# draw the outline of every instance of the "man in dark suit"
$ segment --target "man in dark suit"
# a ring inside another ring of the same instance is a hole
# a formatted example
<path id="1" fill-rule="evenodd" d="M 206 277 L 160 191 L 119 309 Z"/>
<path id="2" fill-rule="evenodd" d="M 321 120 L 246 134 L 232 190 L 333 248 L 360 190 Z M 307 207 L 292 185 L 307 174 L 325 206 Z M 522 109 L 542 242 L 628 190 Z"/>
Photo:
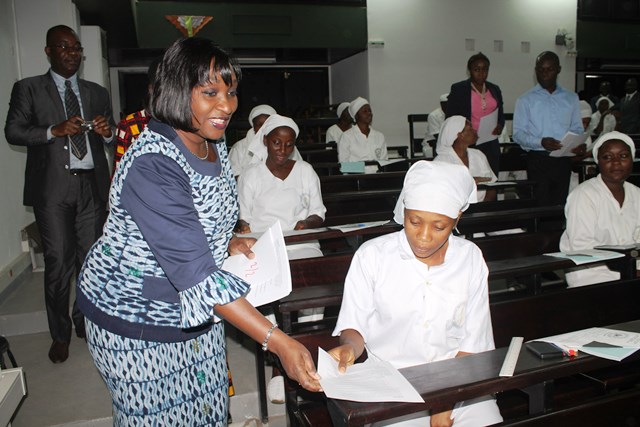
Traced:
<path id="1" fill-rule="evenodd" d="M 33 208 L 37 224 L 42 238 L 45 264 L 45 298 L 49 327 L 53 341 L 48 356 L 54 364 L 67 360 L 73 320 L 77 337 L 85 338 L 84 318 L 74 302 L 72 320 L 69 315 L 70 286 L 73 278 L 79 271 L 89 249 L 101 233 L 106 214 L 106 203 L 109 186 L 109 171 L 103 144 L 110 144 L 113 138 L 113 122 L 108 92 L 98 84 L 80 79 L 76 75 L 81 63 L 83 49 L 76 34 L 71 28 L 62 25 L 53 27 L 47 32 L 45 52 L 52 66 L 46 74 L 21 80 L 14 85 L 5 127 L 6 140 L 12 145 L 27 146 L 27 161 L 25 173 L 24 204 Z"/>
<path id="2" fill-rule="evenodd" d="M 627 134 L 640 134 L 640 95 L 638 92 L 638 84 L 636 78 L 629 78 L 625 83 L 625 96 L 620 101 L 618 105 L 619 113 L 616 114 L 619 123 L 618 128 L 619 131 Z"/>

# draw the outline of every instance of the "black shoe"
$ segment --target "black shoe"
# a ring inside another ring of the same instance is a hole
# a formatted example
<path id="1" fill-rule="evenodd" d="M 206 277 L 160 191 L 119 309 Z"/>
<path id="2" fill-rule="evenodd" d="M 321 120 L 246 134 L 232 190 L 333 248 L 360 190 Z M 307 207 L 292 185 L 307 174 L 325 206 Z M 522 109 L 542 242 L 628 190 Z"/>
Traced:
<path id="1" fill-rule="evenodd" d="M 53 341 L 49 351 L 48 355 L 50 359 L 53 363 L 61 363 L 67 360 L 69 352 L 68 350 L 69 346 L 69 343 L 58 341 Z"/>
<path id="2" fill-rule="evenodd" d="M 86 333 L 85 326 L 83 325 L 79 326 L 76 326 L 75 331 L 77 337 L 86 340 Z"/>

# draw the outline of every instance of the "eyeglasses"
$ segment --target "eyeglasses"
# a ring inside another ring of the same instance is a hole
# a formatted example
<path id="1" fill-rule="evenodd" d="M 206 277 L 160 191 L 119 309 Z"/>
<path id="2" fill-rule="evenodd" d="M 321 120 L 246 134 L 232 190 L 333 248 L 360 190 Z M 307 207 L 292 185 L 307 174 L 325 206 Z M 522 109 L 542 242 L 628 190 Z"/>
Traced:
<path id="1" fill-rule="evenodd" d="M 76 45 L 72 46 L 61 44 L 57 44 L 49 47 L 54 47 L 59 49 L 63 51 L 64 52 L 76 52 L 83 53 L 84 49 L 82 45 Z"/>

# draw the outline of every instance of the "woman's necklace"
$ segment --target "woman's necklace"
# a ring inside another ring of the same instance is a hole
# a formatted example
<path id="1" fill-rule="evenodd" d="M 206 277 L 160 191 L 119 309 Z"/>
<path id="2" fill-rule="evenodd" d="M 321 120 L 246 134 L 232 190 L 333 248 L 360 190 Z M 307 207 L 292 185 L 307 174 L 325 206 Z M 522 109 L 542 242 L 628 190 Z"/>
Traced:
<path id="1" fill-rule="evenodd" d="M 481 99 L 481 107 L 483 111 L 486 109 L 486 101 L 485 97 L 486 93 L 486 86 L 484 82 L 482 86 L 482 92 L 478 91 L 473 83 L 471 83 L 472 88 L 476 93 L 480 95 Z"/>
<path id="2" fill-rule="evenodd" d="M 207 141 L 205 139 L 205 149 L 206 151 L 204 156 L 202 157 L 201 157 L 195 153 L 189 148 L 189 151 L 196 157 L 201 160 L 207 160 L 207 159 L 209 155 L 209 145 Z"/>

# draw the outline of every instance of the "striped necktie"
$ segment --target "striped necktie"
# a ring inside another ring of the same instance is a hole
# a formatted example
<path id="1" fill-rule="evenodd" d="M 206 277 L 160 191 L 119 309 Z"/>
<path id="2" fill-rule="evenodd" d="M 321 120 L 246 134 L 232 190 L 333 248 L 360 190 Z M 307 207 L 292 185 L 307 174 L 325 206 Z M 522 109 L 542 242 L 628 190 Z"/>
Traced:
<path id="1" fill-rule="evenodd" d="M 65 91 L 64 95 L 66 112 L 67 112 L 67 118 L 75 116 L 82 116 L 79 103 L 76 95 L 73 91 L 70 80 L 65 80 Z M 87 149 L 86 138 L 84 133 L 74 135 L 70 135 L 69 138 L 71 149 L 74 156 L 81 160 L 87 155 Z"/>

